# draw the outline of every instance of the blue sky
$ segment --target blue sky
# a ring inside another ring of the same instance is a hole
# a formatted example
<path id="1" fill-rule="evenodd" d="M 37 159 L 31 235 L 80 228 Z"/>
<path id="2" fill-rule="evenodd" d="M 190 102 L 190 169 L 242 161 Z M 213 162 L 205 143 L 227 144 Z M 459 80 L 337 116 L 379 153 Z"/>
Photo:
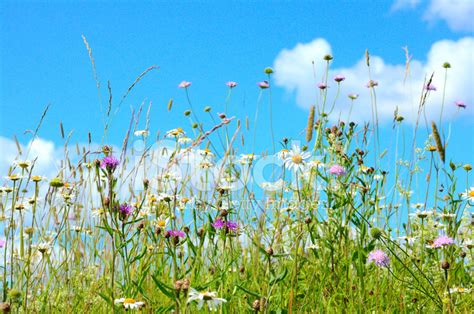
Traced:
<path id="1" fill-rule="evenodd" d="M 59 121 L 63 122 L 66 132 L 73 130 L 72 142 L 86 142 L 89 130 L 93 135 L 93 140 L 98 142 L 103 128 L 98 96 L 88 55 L 81 37 L 83 33 L 92 47 L 105 105 L 107 97 L 106 80 L 110 80 L 116 105 L 128 87 L 143 70 L 152 65 L 160 66 L 159 70 L 151 72 L 134 88 L 114 120 L 109 139 L 112 144 L 120 144 L 129 123 L 131 106 L 135 108 L 144 101 L 153 103 L 151 114 L 152 132 L 190 125 L 181 114 L 187 107 L 184 91 L 176 87 L 181 80 L 191 81 L 190 96 L 198 115 L 203 118 L 202 108 L 208 104 L 217 112 L 222 111 L 227 92 L 226 81 L 232 80 L 240 83 L 233 92 L 229 112 L 243 120 L 247 114 L 252 122 L 259 92 L 256 82 L 265 79 L 263 69 L 268 66 L 287 65 L 299 58 L 298 51 L 314 50 L 316 55 L 327 42 L 334 57 L 333 67 L 356 78 L 359 73 L 356 66 L 367 47 L 373 56 L 380 56 L 381 68 L 380 77 L 399 74 L 405 63 L 402 46 L 407 46 L 419 64 L 414 73 L 419 76 L 431 66 L 430 53 L 437 56 L 446 50 L 455 63 L 458 50 L 464 50 L 463 60 L 471 58 L 465 67 L 456 67 L 455 77 L 465 77 L 460 84 L 461 93 L 450 98 L 446 105 L 454 116 L 452 103 L 458 95 L 468 106 L 453 122 L 451 155 L 458 160 L 473 162 L 474 144 L 468 133 L 473 131 L 473 91 L 465 85 L 472 81 L 472 46 L 473 26 L 468 15 L 473 10 L 469 1 L 463 1 L 452 11 L 439 9 L 441 0 L 400 0 L 392 1 L 305 1 L 296 4 L 289 1 L 182 2 L 178 4 L 158 1 L 136 3 L 128 2 L 84 1 L 77 3 L 66 1 L 3 1 L 0 6 L 1 14 L 0 137 L 10 140 L 15 133 L 24 144 L 31 138 L 23 131 L 34 128 L 46 104 L 52 104 L 39 136 L 60 146 Z M 276 72 L 272 93 L 276 137 L 298 137 L 305 127 L 307 112 L 307 82 L 302 82 L 298 73 L 293 77 Z M 270 147 L 268 140 L 268 92 L 262 98 L 257 147 L 262 150 Z M 381 85 L 381 96 L 393 97 L 393 103 L 406 101 L 393 90 L 384 93 Z M 368 81 L 364 76 L 355 86 L 361 86 L 357 93 L 367 93 L 362 87 Z M 174 98 L 174 108 L 170 113 L 165 109 L 170 98 Z M 365 116 L 363 106 L 354 110 L 359 117 Z M 387 79 L 387 85 L 395 85 L 400 77 Z M 391 126 L 388 121 L 384 125 L 385 134 L 389 134 Z M 418 93 L 419 77 L 412 88 Z M 346 97 L 341 98 L 341 107 L 348 104 Z M 324 40 L 312 45 L 308 44 L 319 38 Z M 289 51 L 290 58 L 285 58 L 284 49 Z M 293 50 L 298 44 L 302 45 L 300 50 Z M 461 39 L 469 41 L 461 46 Z"/>

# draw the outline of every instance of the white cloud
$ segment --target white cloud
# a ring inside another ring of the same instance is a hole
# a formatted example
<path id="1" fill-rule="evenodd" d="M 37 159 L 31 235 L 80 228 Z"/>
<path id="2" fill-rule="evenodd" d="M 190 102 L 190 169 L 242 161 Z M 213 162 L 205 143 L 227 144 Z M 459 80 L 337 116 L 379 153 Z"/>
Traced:
<path id="1" fill-rule="evenodd" d="M 394 11 L 409 8 L 409 9 L 413 9 L 415 8 L 420 4 L 421 0 L 395 0 L 395 1 L 392 6 L 392 10 Z"/>
<path id="2" fill-rule="evenodd" d="M 428 8 L 425 13 L 424 18 L 430 21 L 440 20 L 444 20 L 452 30 L 459 31 L 465 31 L 474 32 L 474 1 L 470 0 L 432 0 L 430 3 Z"/>
<path id="3" fill-rule="evenodd" d="M 454 31 L 461 31 L 474 32 L 474 22 L 473 18 L 474 14 L 474 0 L 429 0 L 427 4 L 424 8 L 423 19 L 432 23 L 441 20 L 445 21 L 450 29 Z M 392 6 L 392 11 L 395 11 L 405 9 L 413 9 L 419 6 L 422 0 L 395 0 Z"/>
<path id="4" fill-rule="evenodd" d="M 452 67 L 448 72 L 448 80 L 446 90 L 446 99 L 443 117 L 452 119 L 457 113 L 457 108 L 453 103 L 458 100 L 464 101 L 468 107 L 463 113 L 473 114 L 472 106 L 474 98 L 472 88 L 474 84 L 473 74 L 474 68 L 473 54 L 474 48 L 474 37 L 467 37 L 457 41 L 443 40 L 433 44 L 424 62 L 413 58 L 410 67 L 410 76 L 404 84 L 405 70 L 404 52 L 400 50 L 400 64 L 388 64 L 380 56 L 371 56 L 371 79 L 378 81 L 379 85 L 376 89 L 379 119 L 384 122 L 392 119 L 394 110 L 398 106 L 400 113 L 409 121 L 414 121 L 425 77 L 429 76 L 434 72 L 433 85 L 439 89 L 430 94 L 426 105 L 428 118 L 438 119 L 442 101 L 442 88 L 444 80 L 444 72 L 443 63 L 449 61 Z M 274 62 L 276 85 L 282 87 L 296 96 L 296 103 L 300 106 L 306 108 L 315 103 L 319 92 L 315 85 L 324 75 L 323 55 L 332 51 L 329 43 L 323 39 L 317 39 L 309 43 L 296 45 L 293 49 L 284 49 L 279 53 Z M 337 119 L 341 111 L 343 120 L 347 117 L 349 106 L 348 93 L 356 93 L 360 95 L 355 103 L 351 118 L 357 121 L 370 120 L 371 112 L 371 105 L 370 91 L 365 86 L 369 79 L 368 70 L 362 53 L 361 59 L 350 67 L 331 69 L 329 73 L 330 82 L 329 99 L 330 105 L 336 93 L 337 85 L 332 79 L 336 74 L 343 74 L 347 79 L 341 83 L 341 96 L 336 105 L 332 118 Z M 313 76 L 312 61 L 316 59 L 316 83 Z"/>
<path id="5" fill-rule="evenodd" d="M 13 140 L 0 136 L 0 150 L 3 152 L 0 155 L 0 176 L 7 176 L 9 168 L 12 165 L 14 160 L 23 160 L 27 158 L 31 160 L 37 159 L 35 163 L 35 174 L 46 176 L 50 178 L 58 173 L 59 166 L 57 163 L 62 152 L 59 148 L 55 146 L 53 142 L 39 138 L 32 143 L 30 142 L 26 145 L 19 144 L 24 157 L 19 155 L 18 148 Z M 25 156 L 28 151 L 28 148 L 31 143 L 29 155 Z"/>

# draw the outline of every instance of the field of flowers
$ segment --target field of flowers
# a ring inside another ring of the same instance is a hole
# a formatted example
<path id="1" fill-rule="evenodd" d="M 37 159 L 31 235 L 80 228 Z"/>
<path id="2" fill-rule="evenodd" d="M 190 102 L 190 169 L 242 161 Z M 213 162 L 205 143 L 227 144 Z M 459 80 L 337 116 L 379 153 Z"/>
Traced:
<path id="1" fill-rule="evenodd" d="M 21 147 L 0 188 L 1 310 L 5 313 L 121 313 L 128 310 L 149 313 L 193 313 L 215 311 L 222 313 L 406 312 L 441 313 L 470 313 L 474 307 L 472 295 L 473 245 L 473 217 L 470 207 L 474 202 L 474 187 L 470 186 L 471 165 L 457 160 L 445 160 L 448 140 L 444 121 L 425 121 L 424 109 L 434 89 L 430 78 L 421 86 L 417 122 L 414 127 L 405 125 L 404 118 L 395 111 L 392 130 L 396 145 L 386 143 L 379 135 L 376 94 L 378 83 L 370 78 L 370 56 L 367 52 L 368 88 L 372 96 L 372 111 L 367 124 L 351 122 L 351 117 L 338 117 L 333 111 L 336 100 L 357 103 L 358 94 L 336 95 L 335 99 L 326 98 L 328 83 L 336 88 L 345 82 L 345 76 L 326 77 L 314 88 L 319 95 L 301 128 L 306 134 L 300 139 L 273 139 L 273 130 L 260 130 L 250 117 L 235 117 L 227 106 L 238 83 L 227 82 L 228 95 L 223 112 L 216 112 L 210 106 L 196 110 L 191 105 L 191 82 L 184 81 L 179 84 L 189 103 L 182 120 L 189 126 L 151 134 L 149 126 L 153 119 L 144 105 L 133 113 L 122 145 L 100 144 L 71 145 L 61 125 L 61 135 L 64 140 L 64 155 L 57 175 L 45 178 L 35 170 L 36 157 Z M 271 97 L 265 103 L 260 96 L 271 92 L 273 69 L 266 68 L 256 88 L 257 106 L 272 106 Z M 256 137 L 268 135 L 268 150 L 264 153 L 254 151 Z M 111 98 L 105 113 L 104 140 L 115 105 Z M 143 77 L 156 68 L 152 67 L 141 74 L 126 93 L 124 98 Z M 408 149 L 398 150 L 401 134 L 405 134 Z M 327 54 L 324 58 L 327 74 L 333 58 Z M 423 195 L 424 203 L 413 203 L 412 195 Z M 242 129 L 253 131 L 253 139 L 241 136 Z M 207 115 L 213 124 L 202 123 L 197 117 Z M 455 106 L 464 111 L 465 103 L 448 103 L 444 106 Z M 438 66 L 447 73 L 451 65 L 445 63 Z M 176 110 L 171 99 L 165 110 Z M 40 132 L 42 119 L 35 130 L 34 137 Z M 392 163 L 387 166 L 387 156 L 391 156 Z M 424 184 L 413 184 L 420 179 Z"/>

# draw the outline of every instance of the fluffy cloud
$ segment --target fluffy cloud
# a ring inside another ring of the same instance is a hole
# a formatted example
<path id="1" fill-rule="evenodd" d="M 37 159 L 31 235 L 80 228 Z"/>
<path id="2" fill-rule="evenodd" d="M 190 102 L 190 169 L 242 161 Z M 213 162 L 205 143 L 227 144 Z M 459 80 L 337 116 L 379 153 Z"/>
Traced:
<path id="1" fill-rule="evenodd" d="M 459 31 L 465 31 L 474 32 L 474 23 L 473 19 L 474 15 L 474 1 L 470 0 L 431 0 L 424 16 L 428 21 L 444 20 L 452 30 Z"/>
<path id="2" fill-rule="evenodd" d="M 58 161 L 63 152 L 62 150 L 55 146 L 53 142 L 39 138 L 32 143 L 30 142 L 26 145 L 19 145 L 24 157 L 28 150 L 29 146 L 30 148 L 28 158 L 30 160 L 36 159 L 35 166 L 35 174 L 46 176 L 50 178 L 58 174 L 59 166 Z M 16 144 L 13 140 L 0 136 L 0 148 L 2 152 L 0 155 L 0 175 L 7 175 L 10 167 L 16 159 L 22 160 L 26 158 L 19 157 L 20 155 Z"/>
<path id="3" fill-rule="evenodd" d="M 473 77 L 474 63 L 473 58 L 474 38 L 468 37 L 456 41 L 442 40 L 433 44 L 424 61 L 413 59 L 411 60 L 409 77 L 405 81 L 406 67 L 402 49 L 400 64 L 388 64 L 380 56 L 371 56 L 371 78 L 380 84 L 376 89 L 378 114 L 381 121 L 387 121 L 392 119 L 395 108 L 409 121 L 415 121 L 420 96 L 424 83 L 424 79 L 434 73 L 433 84 L 438 90 L 430 93 L 426 107 L 426 113 L 429 118 L 438 119 L 440 113 L 442 100 L 442 89 L 444 81 L 444 72 L 443 63 L 447 61 L 452 65 L 448 72 L 448 80 L 446 90 L 446 98 L 443 116 L 447 119 L 455 117 L 458 113 L 458 109 L 453 103 L 458 100 L 464 101 L 468 107 L 462 114 L 472 114 L 473 95 L 472 88 L 474 81 Z M 308 107 L 313 104 L 321 102 L 316 84 L 321 81 L 325 71 L 323 56 L 331 51 L 331 47 L 327 41 L 321 38 L 305 44 L 298 43 L 293 49 L 284 49 L 279 53 L 274 62 L 276 85 L 282 87 L 296 96 L 296 103 L 302 107 Z M 343 120 L 347 117 L 350 103 L 347 97 L 348 93 L 356 93 L 360 95 L 356 101 L 352 113 L 351 119 L 358 121 L 369 120 L 371 115 L 371 105 L 370 90 L 365 87 L 369 79 L 365 58 L 362 52 L 360 60 L 348 68 L 336 68 L 329 71 L 329 102 L 331 106 L 337 90 L 337 84 L 331 79 L 337 74 L 343 74 L 347 79 L 341 83 L 340 97 L 336 104 L 332 118 L 336 120 L 341 112 Z M 313 60 L 316 74 L 316 82 L 314 77 L 312 64 Z"/>
<path id="4" fill-rule="evenodd" d="M 430 0 L 424 10 L 423 18 L 427 21 L 434 22 L 441 20 L 445 21 L 451 30 L 473 32 L 474 30 L 474 22 L 472 18 L 474 15 L 474 1 L 470 0 Z M 393 11 L 404 9 L 415 9 L 421 2 L 421 0 L 395 0 L 392 6 Z"/>

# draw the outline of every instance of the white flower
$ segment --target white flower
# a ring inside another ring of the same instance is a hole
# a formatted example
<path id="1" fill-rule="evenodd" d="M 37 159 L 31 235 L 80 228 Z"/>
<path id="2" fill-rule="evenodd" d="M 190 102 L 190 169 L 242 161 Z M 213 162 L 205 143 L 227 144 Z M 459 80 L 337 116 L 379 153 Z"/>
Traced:
<path id="1" fill-rule="evenodd" d="M 466 200 L 468 200 L 472 202 L 474 202 L 474 187 L 470 187 L 470 189 L 465 191 L 464 193 L 461 193 L 462 198 Z"/>
<path id="2" fill-rule="evenodd" d="M 255 161 L 256 157 L 253 153 L 251 154 L 242 154 L 239 160 L 240 163 L 243 164 L 251 164 L 254 159 Z"/>
<path id="3" fill-rule="evenodd" d="M 15 165 L 19 166 L 19 167 L 24 169 L 29 167 L 31 165 L 31 161 L 29 160 L 15 160 L 14 163 Z"/>
<path id="4" fill-rule="evenodd" d="M 131 298 L 122 298 L 114 300 L 114 304 L 122 304 L 125 309 L 140 309 L 143 305 L 144 307 L 145 303 L 141 301 L 136 301 L 135 299 Z"/>
<path id="5" fill-rule="evenodd" d="M 281 179 L 278 180 L 274 182 L 270 182 L 266 181 L 260 184 L 262 185 L 260 185 L 265 191 L 270 192 L 281 191 L 285 186 L 285 181 Z"/>
<path id="6" fill-rule="evenodd" d="M 134 132 L 135 137 L 136 136 L 140 136 L 147 137 L 149 135 L 149 131 L 147 130 L 138 130 Z"/>
<path id="7" fill-rule="evenodd" d="M 432 215 L 433 215 L 434 212 L 432 210 L 428 210 L 422 211 L 417 210 L 415 213 L 411 213 L 410 216 L 413 217 L 417 217 L 421 219 L 427 218 L 428 217 Z"/>
<path id="8" fill-rule="evenodd" d="M 323 169 L 325 168 L 325 164 L 323 163 L 319 160 L 315 159 L 316 160 L 312 160 L 308 162 L 308 166 L 310 169 L 314 169 L 318 168 L 319 169 Z"/>
<path id="9" fill-rule="evenodd" d="M 450 220 L 456 217 L 456 214 L 452 213 L 440 213 L 439 215 L 442 219 L 449 220 Z"/>
<path id="10" fill-rule="evenodd" d="M 374 180 L 379 181 L 380 181 L 384 178 L 382 177 L 384 176 L 377 174 L 373 176 Z"/>
<path id="11" fill-rule="evenodd" d="M 166 132 L 165 137 L 171 138 L 169 137 L 176 138 L 180 138 L 186 135 L 183 129 L 181 128 L 175 128 L 177 129 L 173 129 Z"/>
<path id="12" fill-rule="evenodd" d="M 290 170 L 299 171 L 297 170 L 303 171 L 307 159 L 312 155 L 308 152 L 302 152 L 299 146 L 295 145 L 293 147 L 292 145 L 292 150 L 288 152 L 288 154 L 284 162 L 286 167 Z"/>
<path id="13" fill-rule="evenodd" d="M 472 289 L 470 288 L 457 287 L 453 287 L 449 289 L 449 293 L 451 294 L 456 293 L 470 293 Z"/>
<path id="14" fill-rule="evenodd" d="M 425 205 L 424 203 L 415 203 L 411 205 L 412 208 L 417 209 L 423 208 Z"/>
<path id="15" fill-rule="evenodd" d="M 198 301 L 198 306 L 197 304 L 198 310 L 202 308 L 205 302 L 206 302 L 209 308 L 209 310 L 213 311 L 217 311 L 218 308 L 220 304 L 228 302 L 225 299 L 221 298 L 217 298 L 217 292 L 212 292 L 208 291 L 204 292 L 199 292 L 192 288 L 190 288 L 189 296 L 187 302 L 188 303 L 195 301 Z"/>
<path id="16" fill-rule="evenodd" d="M 37 250 L 42 254 L 49 254 L 52 248 L 52 246 L 50 242 L 43 242 L 36 245 Z"/>
<path id="17" fill-rule="evenodd" d="M 288 149 L 284 149 L 280 150 L 277 154 L 279 159 L 283 160 L 283 161 L 288 157 L 289 151 Z"/>
<path id="18" fill-rule="evenodd" d="M 11 174 L 8 176 L 3 177 L 6 179 L 12 180 L 10 181 L 15 181 L 19 180 L 23 178 L 24 177 L 18 174 Z"/>
<path id="19" fill-rule="evenodd" d="M 416 237 L 402 236 L 398 238 L 402 241 L 407 241 L 405 242 L 409 245 L 413 245 L 416 239 Z"/>
<path id="20" fill-rule="evenodd" d="M 213 167 L 214 165 L 213 163 L 206 161 L 204 161 L 200 163 L 199 166 L 200 168 L 204 169 L 208 169 Z"/>
<path id="21" fill-rule="evenodd" d="M 210 150 L 206 148 L 207 149 L 201 149 L 197 150 L 199 154 L 200 155 L 205 158 L 207 157 L 211 158 L 215 156 L 214 155 Z"/>
<path id="22" fill-rule="evenodd" d="M 183 138 L 179 138 L 178 141 L 179 144 L 183 145 L 187 144 L 192 143 L 192 139 L 188 137 L 181 137 Z"/>

